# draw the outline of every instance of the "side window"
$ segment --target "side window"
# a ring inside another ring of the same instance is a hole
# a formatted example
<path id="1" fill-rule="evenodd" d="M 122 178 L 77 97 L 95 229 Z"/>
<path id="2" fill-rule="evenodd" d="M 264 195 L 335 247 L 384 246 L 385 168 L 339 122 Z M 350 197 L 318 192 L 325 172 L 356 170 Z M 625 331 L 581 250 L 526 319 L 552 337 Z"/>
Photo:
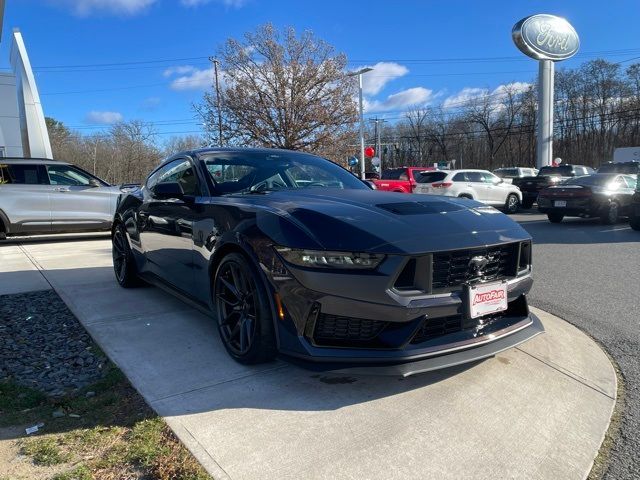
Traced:
<path id="1" fill-rule="evenodd" d="M 177 159 L 165 165 L 151 175 L 148 179 L 146 185 L 148 189 L 153 189 L 153 187 L 159 184 L 164 183 L 176 182 L 180 184 L 183 190 L 186 195 L 200 195 L 197 178 L 193 167 L 189 161 L 185 159 Z"/>
<path id="2" fill-rule="evenodd" d="M 0 164 L 0 184 L 25 184 L 29 185 L 46 184 L 48 183 L 44 171 L 44 167 L 40 165 Z"/>
<path id="3" fill-rule="evenodd" d="M 91 177 L 79 170 L 69 165 L 48 165 L 46 166 L 51 186 L 52 185 L 81 186 L 89 186 L 90 184 Z"/>
<path id="4" fill-rule="evenodd" d="M 464 182 L 468 181 L 467 178 L 467 173 L 465 172 L 461 172 L 456 174 L 455 174 L 452 179 L 455 182 Z"/>
<path id="5" fill-rule="evenodd" d="M 484 177 L 482 173 L 480 172 L 466 172 L 466 175 L 467 181 L 475 183 L 484 183 Z"/>
<path id="6" fill-rule="evenodd" d="M 637 183 L 637 179 L 631 176 L 625 176 L 623 177 L 627 185 L 627 188 L 634 189 L 636 188 Z"/>
<path id="7" fill-rule="evenodd" d="M 496 176 L 490 173 L 486 172 L 481 172 L 482 178 L 485 184 L 486 183 L 491 184 L 495 184 L 499 182 L 499 178 Z"/>

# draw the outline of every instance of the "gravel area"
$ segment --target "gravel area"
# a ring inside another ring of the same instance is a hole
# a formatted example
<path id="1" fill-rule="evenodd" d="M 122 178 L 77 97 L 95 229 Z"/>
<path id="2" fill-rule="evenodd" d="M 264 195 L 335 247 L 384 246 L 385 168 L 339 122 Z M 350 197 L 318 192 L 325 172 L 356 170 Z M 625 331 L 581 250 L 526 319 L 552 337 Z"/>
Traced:
<path id="1" fill-rule="evenodd" d="M 0 381 L 11 380 L 18 384 L 39 390 L 50 396 L 57 397 L 74 392 L 94 382 L 103 376 L 103 366 L 107 359 L 95 346 L 91 338 L 57 294 L 52 290 L 0 296 Z"/>
<path id="2" fill-rule="evenodd" d="M 543 215 L 516 215 L 515 218 L 534 238 L 534 287 L 530 296 L 531 304 L 565 319 L 592 336 L 603 346 L 619 366 L 625 384 L 625 402 L 623 406 L 620 430 L 613 440 L 606 470 L 603 476 L 605 480 L 640 480 L 640 368 L 640 324 L 638 320 L 640 300 L 640 270 L 637 259 L 640 233 L 633 231 L 624 223 L 611 226 L 604 226 L 593 220 L 567 219 L 560 224 L 550 224 Z"/>

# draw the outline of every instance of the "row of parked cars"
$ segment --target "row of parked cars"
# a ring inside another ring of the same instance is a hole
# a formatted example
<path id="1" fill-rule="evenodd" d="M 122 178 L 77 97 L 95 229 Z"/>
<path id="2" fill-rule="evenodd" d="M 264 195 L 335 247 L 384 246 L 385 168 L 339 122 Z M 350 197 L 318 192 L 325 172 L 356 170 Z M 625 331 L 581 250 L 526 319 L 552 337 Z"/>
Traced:
<path id="1" fill-rule="evenodd" d="M 521 208 L 531 208 L 536 201 L 540 211 L 547 214 L 550 222 L 560 222 L 566 216 L 600 217 L 604 223 L 616 223 L 620 217 L 629 216 L 633 229 L 640 230 L 640 188 L 637 184 L 640 162 L 606 163 L 595 172 L 589 167 L 578 165 L 564 165 L 537 169 L 517 167 L 497 169 L 493 172 L 472 169 L 438 170 L 431 167 L 408 167 L 385 170 L 381 179 L 375 179 L 371 182 L 376 189 L 396 192 L 443 195 L 473 199 L 502 209 L 507 213 L 515 213 Z M 132 185 L 113 186 L 76 166 L 64 162 L 45 159 L 5 159 L 0 159 L 0 238 L 10 235 L 105 230 L 110 228 L 118 196 L 124 191 L 130 190 Z"/>
<path id="2" fill-rule="evenodd" d="M 638 174 L 640 170 L 640 162 L 610 163 L 603 164 L 596 172 L 591 167 L 580 165 L 545 166 L 539 170 L 523 167 L 501 168 L 491 172 L 484 170 L 440 170 L 430 167 L 411 167 L 391 169 L 384 172 L 381 179 L 373 180 L 376 189 L 398 192 L 441 195 L 473 199 L 502 209 L 507 213 L 515 213 L 521 208 L 530 209 L 537 202 L 539 211 L 546 214 L 551 222 L 560 223 L 565 216 L 588 217 L 599 217 L 604 224 L 617 223 L 621 217 L 631 217 L 632 226 L 637 229 L 638 224 L 633 211 L 638 198 Z"/>

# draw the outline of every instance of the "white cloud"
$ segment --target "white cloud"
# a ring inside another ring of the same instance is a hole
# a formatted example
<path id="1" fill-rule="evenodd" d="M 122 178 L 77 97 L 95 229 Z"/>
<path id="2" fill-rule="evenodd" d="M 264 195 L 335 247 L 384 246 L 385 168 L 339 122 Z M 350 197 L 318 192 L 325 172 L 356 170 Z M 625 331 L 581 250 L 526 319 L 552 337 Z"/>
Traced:
<path id="1" fill-rule="evenodd" d="M 188 74 L 193 72 L 197 69 L 195 67 L 188 65 L 181 66 L 173 66 L 168 68 L 163 72 L 163 76 L 166 77 L 172 76 L 177 74 L 182 75 Z"/>
<path id="2" fill-rule="evenodd" d="M 89 16 L 96 13 L 104 13 L 122 15 L 134 15 L 143 11 L 158 1 L 156 0 L 50 0 L 55 4 L 70 8 L 75 15 L 82 16 Z"/>
<path id="3" fill-rule="evenodd" d="M 362 75 L 363 85 L 363 93 L 367 95 L 376 95 L 382 90 L 387 83 L 395 79 L 406 75 L 409 71 L 405 66 L 392 62 L 379 62 L 378 64 L 367 66 L 374 69 L 373 70 Z"/>
<path id="4" fill-rule="evenodd" d="M 515 94 L 523 93 L 531 87 L 531 83 L 521 82 L 514 82 L 500 85 L 491 91 L 487 88 L 468 87 L 464 88 L 457 94 L 447 97 L 443 103 L 443 108 L 457 108 L 466 106 L 475 99 L 479 99 L 483 97 L 490 97 L 492 101 L 496 103 L 502 101 L 509 91 Z"/>
<path id="5" fill-rule="evenodd" d="M 443 103 L 443 108 L 448 108 L 455 107 L 467 103 L 472 100 L 486 95 L 488 94 L 488 90 L 483 88 L 478 88 L 466 87 L 456 94 L 448 97 Z"/>
<path id="6" fill-rule="evenodd" d="M 247 0 L 215 0 L 219 3 L 222 3 L 225 7 L 232 8 L 240 8 L 244 6 L 247 2 Z M 213 0 L 180 0 L 181 4 L 188 7 L 195 7 L 206 4 L 211 2 Z"/>
<path id="7" fill-rule="evenodd" d="M 385 100 L 381 101 L 377 100 L 365 100 L 364 110 L 368 113 L 381 112 L 403 109 L 415 105 L 424 105 L 430 103 L 434 96 L 432 90 L 421 87 L 413 87 L 388 96 Z"/>
<path id="8" fill-rule="evenodd" d="M 123 120 L 123 116 L 120 112 L 100 111 L 90 111 L 85 117 L 86 123 L 95 124 L 102 124 L 106 125 L 113 124 L 119 122 Z"/>
<path id="9" fill-rule="evenodd" d="M 184 66 L 180 67 L 171 67 L 183 69 L 180 71 L 176 70 L 169 72 L 171 68 L 166 70 L 164 73 L 165 76 L 169 76 L 180 75 L 173 79 L 170 85 L 171 89 L 180 91 L 189 90 L 204 90 L 209 88 L 213 85 L 214 72 L 214 68 L 202 69 L 203 70 L 190 66 Z"/>

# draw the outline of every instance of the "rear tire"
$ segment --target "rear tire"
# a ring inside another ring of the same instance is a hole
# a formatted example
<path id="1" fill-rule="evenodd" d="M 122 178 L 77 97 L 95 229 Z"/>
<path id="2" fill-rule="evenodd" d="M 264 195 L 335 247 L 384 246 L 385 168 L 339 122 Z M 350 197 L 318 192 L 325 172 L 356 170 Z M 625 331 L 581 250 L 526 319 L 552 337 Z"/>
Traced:
<path id="1" fill-rule="evenodd" d="M 505 212 L 508 214 L 514 214 L 518 212 L 520 207 L 520 200 L 516 194 L 509 194 L 506 199 L 505 204 Z"/>
<path id="2" fill-rule="evenodd" d="M 116 224 L 112 238 L 112 252 L 114 271 L 118 284 L 124 288 L 133 288 L 139 286 L 143 283 L 138 275 L 134 257 L 129 245 L 125 229 L 122 223 Z"/>
<path id="3" fill-rule="evenodd" d="M 601 223 L 605 225 L 610 225 L 615 224 L 619 221 L 620 215 L 620 207 L 617 201 L 614 200 L 609 203 L 603 210 L 600 216 Z"/>
<path id="4" fill-rule="evenodd" d="M 635 216 L 637 217 L 632 217 L 630 220 L 630 225 L 633 230 L 640 231 L 640 216 Z"/>
<path id="5" fill-rule="evenodd" d="M 265 287 L 256 268 L 240 253 L 230 253 L 224 257 L 218 266 L 212 284 L 212 292 L 220 337 L 225 348 L 231 357 L 243 364 L 254 364 L 266 362 L 275 358 L 277 351 L 274 329 L 273 316 Z"/>
<path id="6" fill-rule="evenodd" d="M 530 209 L 533 207 L 534 201 L 535 200 L 528 199 L 524 199 L 522 202 L 522 208 L 525 209 Z"/>
<path id="7" fill-rule="evenodd" d="M 548 216 L 548 220 L 552 223 L 561 223 L 564 217 L 564 215 L 560 213 L 548 213 L 547 216 Z"/>
<path id="8" fill-rule="evenodd" d="M 462 194 L 458 196 L 458 198 L 462 198 L 466 199 L 473 200 L 473 197 L 467 194 Z"/>

